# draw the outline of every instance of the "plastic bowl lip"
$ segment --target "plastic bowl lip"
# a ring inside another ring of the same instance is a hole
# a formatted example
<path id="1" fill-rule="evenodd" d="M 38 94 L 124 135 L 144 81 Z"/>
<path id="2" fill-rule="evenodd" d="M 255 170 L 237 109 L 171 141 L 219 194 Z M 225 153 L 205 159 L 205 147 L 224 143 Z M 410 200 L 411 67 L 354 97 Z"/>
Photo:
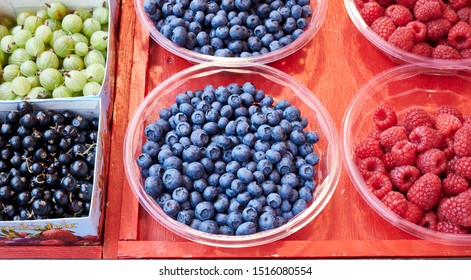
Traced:
<path id="1" fill-rule="evenodd" d="M 358 106 L 364 102 L 365 97 L 369 96 L 374 87 L 380 87 L 391 80 L 391 76 L 397 76 L 406 75 L 405 77 L 422 74 L 443 75 L 448 75 L 455 72 L 444 69 L 435 69 L 410 64 L 401 66 L 394 67 L 379 74 L 365 84 L 358 92 L 355 97 L 348 106 L 342 122 L 341 135 L 343 161 L 346 165 L 346 170 L 357 191 L 372 209 L 387 221 L 401 230 L 418 238 L 447 245 L 460 246 L 471 246 L 471 234 L 460 235 L 460 234 L 443 233 L 427 229 L 408 221 L 396 214 L 386 206 L 365 187 L 366 183 L 361 175 L 359 170 L 354 161 L 353 150 L 353 145 L 351 135 L 352 124 L 355 120 L 354 114 Z"/>
<path id="2" fill-rule="evenodd" d="M 305 29 L 304 33 L 290 44 L 278 50 L 258 56 L 244 58 L 236 57 L 231 58 L 223 57 L 217 57 L 198 53 L 176 45 L 160 33 L 154 26 L 143 9 L 143 0 L 134 0 L 136 12 L 140 21 L 148 31 L 151 38 L 168 51 L 193 63 L 218 62 L 216 63 L 232 64 L 236 65 L 248 63 L 254 63 L 267 64 L 281 59 L 294 53 L 311 41 L 321 28 L 325 20 L 327 12 L 328 4 L 328 0 L 315 0 L 318 4 L 314 10 L 307 29 Z"/>
<path id="3" fill-rule="evenodd" d="M 145 210 L 167 229 L 182 237 L 202 244 L 220 247 L 237 248 L 256 246 L 266 244 L 283 238 L 299 230 L 313 220 L 323 209 L 329 201 L 335 190 L 340 177 L 341 167 L 340 143 L 337 130 L 333 121 L 318 99 L 302 84 L 287 74 L 269 66 L 259 64 L 247 63 L 241 68 L 232 64 L 224 65 L 209 63 L 204 63 L 193 66 L 174 75 L 157 86 L 142 102 L 132 117 L 125 135 L 124 150 L 125 172 L 133 192 Z M 315 106 L 319 121 L 318 125 L 325 135 L 325 140 L 329 141 L 325 159 L 330 171 L 323 180 L 316 188 L 322 188 L 315 200 L 316 204 L 312 204 L 303 212 L 281 227 L 271 230 L 245 236 L 229 236 L 210 234 L 195 230 L 174 220 L 165 214 L 153 199 L 148 196 L 143 189 L 139 176 L 135 175 L 140 173 L 132 155 L 135 147 L 131 144 L 142 136 L 135 134 L 135 128 L 142 124 L 141 116 L 155 97 L 162 91 L 170 91 L 176 88 L 190 78 L 215 71 L 227 71 L 237 73 L 251 73 L 273 78 L 272 80 L 280 80 L 291 85 L 293 90 L 301 99 L 310 101 L 310 106 Z"/>
<path id="4" fill-rule="evenodd" d="M 394 58 L 395 62 L 399 61 L 402 63 L 409 63 L 425 67 L 443 69 L 447 69 L 462 70 L 471 69 L 471 58 L 465 59 L 440 59 L 424 57 L 407 52 L 390 44 L 375 33 L 364 21 L 354 3 L 353 0 L 344 0 L 345 6 L 350 18 L 359 31 L 373 44 L 377 47 L 384 53 Z"/>

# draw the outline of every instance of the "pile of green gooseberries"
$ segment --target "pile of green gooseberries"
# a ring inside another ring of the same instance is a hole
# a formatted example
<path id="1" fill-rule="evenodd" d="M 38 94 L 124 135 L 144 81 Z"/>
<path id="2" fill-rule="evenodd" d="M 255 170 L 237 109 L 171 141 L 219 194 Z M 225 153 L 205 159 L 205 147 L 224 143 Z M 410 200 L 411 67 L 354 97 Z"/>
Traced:
<path id="1" fill-rule="evenodd" d="M 35 12 L 27 10 L 19 12 L 15 20 L 4 16 L 0 16 L 0 100 L 24 100 L 99 95 L 105 76 L 105 70 L 107 58 L 109 10 L 104 2 L 103 6 L 92 8 L 79 8 L 75 10 L 70 10 L 61 2 L 47 3 L 46 5 Z"/>

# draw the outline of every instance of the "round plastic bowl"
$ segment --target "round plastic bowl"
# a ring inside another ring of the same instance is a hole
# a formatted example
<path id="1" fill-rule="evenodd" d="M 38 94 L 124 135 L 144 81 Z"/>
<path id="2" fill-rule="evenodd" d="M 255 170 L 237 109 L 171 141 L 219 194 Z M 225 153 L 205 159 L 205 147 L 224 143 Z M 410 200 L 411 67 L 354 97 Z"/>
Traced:
<path id="1" fill-rule="evenodd" d="M 442 69 L 471 69 L 471 58 L 467 59 L 437 59 L 421 56 L 405 51 L 390 44 L 379 36 L 365 23 L 356 6 L 355 5 L 354 0 L 344 0 L 347 11 L 351 19 L 360 32 L 373 44 L 381 51 L 384 53 L 393 61 L 400 64 L 406 63 L 415 64 L 421 66 Z"/>
<path id="2" fill-rule="evenodd" d="M 430 113 L 435 113 L 438 107 L 445 104 L 452 105 L 466 115 L 471 114 L 471 72 L 457 71 L 433 70 L 412 65 L 406 65 L 393 68 L 375 77 L 362 87 L 349 106 L 344 117 L 341 132 L 342 145 L 347 172 L 357 190 L 367 203 L 381 216 L 393 225 L 402 230 L 421 239 L 451 245 L 471 245 L 471 234 L 458 235 L 458 234 L 442 233 L 424 228 L 408 221 L 393 212 L 369 191 L 363 178 L 356 165 L 354 151 L 355 147 L 367 137 L 368 133 L 374 129 L 373 116 L 374 110 L 379 106 L 384 105 L 392 107 L 397 113 L 399 121 L 403 119 L 405 112 L 408 108 L 418 106 Z"/>
<path id="3" fill-rule="evenodd" d="M 317 33 L 320 29 L 325 19 L 327 11 L 327 0 L 311 0 L 312 15 L 309 20 L 308 25 L 304 33 L 290 44 L 278 50 L 258 56 L 243 58 L 234 57 L 230 58 L 224 57 L 217 57 L 198 53 L 182 47 L 180 47 L 172 42 L 160 33 L 155 27 L 152 21 L 145 12 L 143 6 L 144 0 L 135 0 L 135 8 L 141 22 L 148 31 L 151 37 L 161 46 L 172 53 L 194 63 L 213 62 L 228 64 L 258 63 L 267 64 L 283 58 L 295 52 L 300 49 L 310 41 Z"/>
<path id="4" fill-rule="evenodd" d="M 199 64 L 176 74 L 162 83 L 151 92 L 138 107 L 128 127 L 125 138 L 124 152 L 124 159 L 127 177 L 132 189 L 142 206 L 152 217 L 174 233 L 190 240 L 201 243 L 221 247 L 246 247 L 264 244 L 283 238 L 297 231 L 306 225 L 318 215 L 329 201 L 336 187 L 341 169 L 340 143 L 337 130 L 330 116 L 316 97 L 303 85 L 285 73 L 267 66 L 248 64 L 242 68 L 223 66 L 218 66 L 214 64 Z M 157 120 L 161 109 L 167 108 L 174 103 L 177 94 L 190 90 L 203 89 L 205 85 L 210 84 L 216 86 L 227 85 L 234 82 L 242 84 L 248 81 L 252 82 L 258 89 L 262 89 L 276 100 L 285 99 L 300 109 L 301 115 L 307 118 L 309 125 L 306 130 L 316 132 L 319 136 L 319 141 L 314 147 L 320 158 L 319 164 L 315 166 L 317 186 L 314 190 L 314 199 L 307 208 L 284 225 L 278 228 L 244 236 L 228 236 L 205 233 L 194 229 L 177 221 L 166 215 L 154 200 L 146 194 L 143 185 L 143 180 L 136 162 L 137 157 L 141 152 L 142 145 L 145 140 L 144 129 L 146 125 Z"/>

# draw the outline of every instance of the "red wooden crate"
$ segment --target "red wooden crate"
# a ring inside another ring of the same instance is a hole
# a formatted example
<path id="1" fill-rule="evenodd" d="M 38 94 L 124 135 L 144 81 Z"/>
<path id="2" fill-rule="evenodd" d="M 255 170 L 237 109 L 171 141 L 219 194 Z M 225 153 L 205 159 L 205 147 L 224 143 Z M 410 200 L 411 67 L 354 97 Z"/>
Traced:
<path id="1" fill-rule="evenodd" d="M 136 16 L 132 0 L 123 0 L 122 4 L 116 92 L 109 177 L 103 256 L 108 259 L 121 258 L 304 258 L 356 258 L 373 257 L 377 258 L 402 257 L 471 257 L 471 247 L 456 247 L 442 245 L 420 240 L 396 228 L 384 220 L 371 209 L 357 193 L 346 172 L 342 171 L 340 182 L 330 202 L 320 215 L 303 229 L 289 237 L 271 244 L 247 249 L 229 249 L 212 247 L 191 242 L 173 234 L 156 222 L 140 207 L 129 186 L 124 173 L 123 156 L 124 137 L 128 123 L 139 103 L 157 84 L 174 74 L 192 65 L 188 62 L 166 51 L 151 40 Z M 349 18 L 342 1 L 331 1 L 326 20 L 318 35 L 300 51 L 271 65 L 290 74 L 309 88 L 325 104 L 339 130 L 347 105 L 361 86 L 375 75 L 395 65 L 360 34 Z"/>

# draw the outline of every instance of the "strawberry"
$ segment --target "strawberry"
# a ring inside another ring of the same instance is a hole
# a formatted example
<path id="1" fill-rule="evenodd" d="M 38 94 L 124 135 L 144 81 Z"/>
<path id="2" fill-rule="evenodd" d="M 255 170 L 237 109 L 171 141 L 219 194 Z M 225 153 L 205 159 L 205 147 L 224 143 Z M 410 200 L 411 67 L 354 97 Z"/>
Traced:
<path id="1" fill-rule="evenodd" d="M 61 240 L 66 243 L 71 243 L 76 241 L 80 238 L 76 236 L 71 232 L 71 231 L 59 229 L 51 229 L 44 231 L 40 234 L 41 238 L 41 239 L 48 240 Z"/>

